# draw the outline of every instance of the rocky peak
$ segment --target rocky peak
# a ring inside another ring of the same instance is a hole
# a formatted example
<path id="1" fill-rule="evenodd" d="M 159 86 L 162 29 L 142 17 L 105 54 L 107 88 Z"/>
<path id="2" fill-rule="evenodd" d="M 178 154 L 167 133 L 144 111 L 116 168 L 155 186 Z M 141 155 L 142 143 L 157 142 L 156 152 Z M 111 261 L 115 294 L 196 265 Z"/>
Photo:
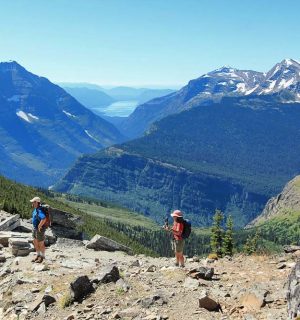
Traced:
<path id="1" fill-rule="evenodd" d="M 238 71 L 238 70 L 230 66 L 226 65 L 224 66 L 223 66 L 217 69 L 210 72 L 209 74 L 220 73 L 232 73 Z"/>
<path id="2" fill-rule="evenodd" d="M 290 59 L 285 59 L 277 64 L 266 74 L 265 79 L 253 93 L 260 94 L 269 94 L 282 91 L 288 89 L 289 91 L 298 93 L 300 92 L 299 88 L 300 76 L 300 64 L 296 60 Z"/>
<path id="3" fill-rule="evenodd" d="M 10 60 L 6 62 L 0 62 L 0 72 L 6 71 L 19 70 L 25 70 L 25 68 L 24 68 L 19 64 L 15 61 L 14 60 Z"/>
<path id="4" fill-rule="evenodd" d="M 253 71 L 249 70 L 241 70 L 233 68 L 228 66 L 225 66 L 203 75 L 195 80 L 191 80 L 187 86 L 183 90 L 187 93 L 188 97 L 193 99 L 194 102 L 201 98 L 210 96 L 214 98 L 219 96 L 220 97 L 228 95 L 230 96 L 235 95 L 245 95 L 250 93 L 255 90 L 255 89 L 264 78 L 263 73 Z"/>

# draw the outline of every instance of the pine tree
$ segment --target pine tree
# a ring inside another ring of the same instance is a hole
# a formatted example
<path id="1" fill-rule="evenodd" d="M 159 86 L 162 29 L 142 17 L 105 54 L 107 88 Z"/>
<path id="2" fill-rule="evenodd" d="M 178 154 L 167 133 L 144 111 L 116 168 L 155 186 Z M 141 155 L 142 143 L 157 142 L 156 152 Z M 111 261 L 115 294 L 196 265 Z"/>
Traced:
<path id="1" fill-rule="evenodd" d="M 226 255 L 232 256 L 233 254 L 233 220 L 231 215 L 230 214 L 227 218 L 226 225 L 226 230 L 223 242 L 222 249 L 223 254 Z"/>
<path id="2" fill-rule="evenodd" d="M 222 227 L 223 217 L 223 213 L 219 210 L 217 209 L 213 218 L 213 224 L 211 232 L 211 237 L 210 242 L 212 253 L 214 253 L 218 255 L 218 256 L 222 256 L 222 245 L 223 235 L 224 231 Z"/>
<path id="3" fill-rule="evenodd" d="M 245 254 L 250 255 L 256 252 L 257 250 L 257 246 L 259 238 L 259 235 L 257 230 L 254 236 L 251 234 L 249 235 L 243 248 L 244 253 L 247 253 Z"/>

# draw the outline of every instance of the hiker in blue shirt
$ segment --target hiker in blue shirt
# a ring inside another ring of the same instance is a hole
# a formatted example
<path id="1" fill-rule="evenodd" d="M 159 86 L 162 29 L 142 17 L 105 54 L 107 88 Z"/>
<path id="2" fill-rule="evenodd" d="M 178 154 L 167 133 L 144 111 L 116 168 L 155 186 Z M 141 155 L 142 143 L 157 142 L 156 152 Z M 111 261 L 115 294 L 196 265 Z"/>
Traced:
<path id="1" fill-rule="evenodd" d="M 46 220 L 46 216 L 44 212 L 40 209 L 41 203 L 41 199 L 38 197 L 34 197 L 34 198 L 30 200 L 34 209 L 32 213 L 33 234 L 33 243 L 37 253 L 36 257 L 31 261 L 34 262 L 41 263 L 45 258 L 45 242 L 44 244 L 45 236 L 45 228 L 43 228 L 44 223 L 45 225 Z"/>

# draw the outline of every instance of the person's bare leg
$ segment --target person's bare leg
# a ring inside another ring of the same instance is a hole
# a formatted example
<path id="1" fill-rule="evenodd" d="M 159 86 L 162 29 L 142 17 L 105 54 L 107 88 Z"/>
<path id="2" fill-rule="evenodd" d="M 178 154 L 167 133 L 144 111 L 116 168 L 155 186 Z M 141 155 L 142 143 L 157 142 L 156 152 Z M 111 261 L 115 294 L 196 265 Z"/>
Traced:
<path id="1" fill-rule="evenodd" d="M 176 260 L 176 264 L 178 264 L 179 266 L 180 260 L 180 253 L 176 252 L 175 254 Z"/>
<path id="2" fill-rule="evenodd" d="M 183 266 L 184 266 L 184 259 L 183 252 L 180 252 L 179 255 L 179 259 L 178 257 L 180 265 Z"/>
<path id="3" fill-rule="evenodd" d="M 41 253 L 43 258 L 45 258 L 45 245 L 44 241 L 40 241 L 39 244 L 39 246 L 40 250 L 39 250 Z"/>
<path id="4" fill-rule="evenodd" d="M 37 253 L 38 251 L 38 246 L 37 239 L 33 239 L 33 244 L 36 251 Z"/>
<path id="5" fill-rule="evenodd" d="M 38 243 L 37 239 L 34 238 L 33 240 L 33 244 L 36 252 L 36 256 L 33 258 L 32 262 L 36 262 L 39 255 L 40 254 L 39 249 Z"/>

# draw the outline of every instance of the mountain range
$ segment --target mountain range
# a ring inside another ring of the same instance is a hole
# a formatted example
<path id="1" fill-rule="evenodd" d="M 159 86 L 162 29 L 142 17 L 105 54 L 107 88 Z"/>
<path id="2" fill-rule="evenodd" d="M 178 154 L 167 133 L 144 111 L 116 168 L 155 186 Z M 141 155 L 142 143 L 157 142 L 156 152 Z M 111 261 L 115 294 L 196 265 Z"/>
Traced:
<path id="1" fill-rule="evenodd" d="M 233 214 L 238 226 L 244 226 L 260 213 L 269 197 L 279 192 L 284 184 L 300 171 L 300 152 L 298 146 L 300 142 L 300 127 L 299 78 L 300 64 L 294 60 L 284 60 L 266 74 L 249 71 L 240 71 L 227 67 L 219 69 L 194 80 L 177 92 L 151 101 L 139 107 L 128 119 L 132 126 L 129 130 L 130 134 L 141 134 L 148 124 L 148 130 L 144 137 L 80 158 L 67 174 L 56 186 L 59 191 L 82 194 L 117 202 L 132 209 L 143 212 L 158 221 L 169 211 L 178 207 L 187 212 L 196 224 L 205 226 L 210 224 L 215 209 L 219 208 L 227 214 Z M 161 120 L 150 125 L 154 121 L 161 118 Z"/>
<path id="2" fill-rule="evenodd" d="M 0 166 L 1 174 L 18 181 L 34 185 L 46 187 L 53 183 L 64 174 L 66 170 L 80 154 L 95 152 L 102 148 L 124 140 L 124 136 L 110 123 L 91 112 L 64 90 L 47 79 L 33 74 L 28 71 L 15 61 L 0 63 L 0 104 L 1 108 L 0 121 L 0 133 L 1 137 L 0 146 L 1 153 Z"/>
<path id="3" fill-rule="evenodd" d="M 284 101 L 300 101 L 300 64 L 296 60 L 290 59 L 286 59 L 275 65 L 269 72 L 265 73 L 248 70 L 240 70 L 226 66 L 205 74 L 198 78 L 190 81 L 188 84 L 178 91 L 163 97 L 154 99 L 143 104 L 137 107 L 133 113 L 122 123 L 120 129 L 128 136 L 132 138 L 140 136 L 151 127 L 151 124 L 171 114 L 180 112 L 201 105 L 208 105 L 220 101 L 223 97 L 228 96 L 269 95 L 281 92 L 288 91 L 288 96 Z"/>

